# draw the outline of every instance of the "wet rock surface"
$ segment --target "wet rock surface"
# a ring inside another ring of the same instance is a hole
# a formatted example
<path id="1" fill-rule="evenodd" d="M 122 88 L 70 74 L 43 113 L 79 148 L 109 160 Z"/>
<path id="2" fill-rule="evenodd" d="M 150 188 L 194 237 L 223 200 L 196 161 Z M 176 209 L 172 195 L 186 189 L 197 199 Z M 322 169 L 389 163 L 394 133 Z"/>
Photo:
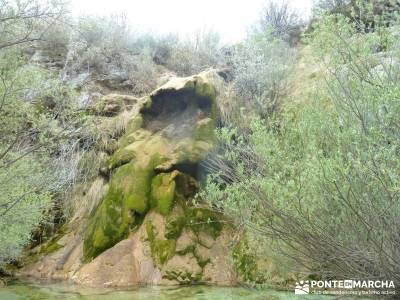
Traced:
<path id="1" fill-rule="evenodd" d="M 111 117 L 130 110 L 130 120 L 124 134 L 120 139 L 102 169 L 109 177 L 104 196 L 92 213 L 79 223 L 69 227 L 68 233 L 63 235 L 64 243 L 60 245 L 60 240 L 53 241 L 57 246 L 46 253 L 39 253 L 35 261 L 21 270 L 19 275 L 43 278 L 64 279 L 88 286 L 129 286 L 146 284 L 165 285 L 204 283 L 231 285 L 237 282 L 230 254 L 230 228 L 223 224 L 222 217 L 203 205 L 194 205 L 193 200 L 199 188 L 199 182 L 203 172 L 200 167 L 201 162 L 215 145 L 214 130 L 218 120 L 217 106 L 218 96 L 215 80 L 222 80 L 214 70 L 185 78 L 173 78 L 145 98 L 139 99 L 131 96 L 112 94 L 104 96 L 88 109 L 100 116 Z"/>

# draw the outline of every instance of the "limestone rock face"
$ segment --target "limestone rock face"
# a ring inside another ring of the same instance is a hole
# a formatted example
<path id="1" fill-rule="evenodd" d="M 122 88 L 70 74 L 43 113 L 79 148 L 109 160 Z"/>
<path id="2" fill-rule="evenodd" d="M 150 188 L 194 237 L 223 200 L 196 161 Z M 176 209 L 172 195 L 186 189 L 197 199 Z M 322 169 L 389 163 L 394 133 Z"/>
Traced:
<path id="1" fill-rule="evenodd" d="M 141 239 L 142 233 L 140 230 L 127 239 L 123 240 L 111 248 L 107 250 L 90 263 L 85 265 L 70 278 L 75 282 L 89 286 L 130 286 L 148 284 L 160 284 L 162 277 L 159 269 L 155 267 L 150 255 L 147 245 Z"/>
<path id="2" fill-rule="evenodd" d="M 129 96 L 111 95 L 104 97 L 95 108 L 100 115 L 114 115 L 128 109 L 134 111 L 124 134 L 119 140 L 115 151 L 108 159 L 102 173 L 109 173 L 108 189 L 96 210 L 88 216 L 85 224 L 79 227 L 80 242 L 64 246 L 40 259 L 37 263 L 24 269 L 21 274 L 39 277 L 68 279 L 77 283 L 92 286 L 129 286 L 141 284 L 160 284 L 165 285 L 198 283 L 203 282 L 227 285 L 234 284 L 236 279 L 231 260 L 229 241 L 232 234 L 230 228 L 221 222 L 222 217 L 205 206 L 194 205 L 192 201 L 199 188 L 199 182 L 204 174 L 200 163 L 215 145 L 214 130 L 218 120 L 217 106 L 219 78 L 214 70 L 185 78 L 173 78 L 156 90 L 147 98 L 140 101 Z"/>
<path id="3" fill-rule="evenodd" d="M 151 94 L 149 99 L 132 119 L 125 134 L 120 141 L 120 148 L 110 157 L 107 167 L 112 174 L 109 191 L 91 219 L 88 229 L 85 234 L 84 253 L 86 260 L 92 259 L 124 238 L 136 227 L 141 225 L 143 218 L 149 210 L 153 209 L 166 216 L 174 204 L 186 206 L 197 191 L 196 180 L 198 176 L 197 172 L 201 161 L 213 147 L 213 131 L 215 127 L 216 111 L 215 107 L 216 91 L 213 85 L 203 75 L 186 78 L 175 78 Z"/>

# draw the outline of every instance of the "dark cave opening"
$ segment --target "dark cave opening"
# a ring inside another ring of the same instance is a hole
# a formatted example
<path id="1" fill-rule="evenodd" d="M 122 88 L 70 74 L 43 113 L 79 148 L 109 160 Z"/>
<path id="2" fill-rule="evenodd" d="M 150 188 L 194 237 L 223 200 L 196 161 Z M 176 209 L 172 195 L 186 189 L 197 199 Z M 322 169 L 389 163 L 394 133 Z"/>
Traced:
<path id="1" fill-rule="evenodd" d="M 181 137 L 190 136 L 193 132 L 194 127 L 197 121 L 206 117 L 211 117 L 212 100 L 206 97 L 200 97 L 192 90 L 177 91 L 173 90 L 169 90 L 152 97 L 152 102 L 150 107 L 143 108 L 141 112 L 143 117 L 144 123 L 143 127 L 152 131 L 157 132 L 165 129 L 170 128 L 169 132 L 172 137 Z"/>

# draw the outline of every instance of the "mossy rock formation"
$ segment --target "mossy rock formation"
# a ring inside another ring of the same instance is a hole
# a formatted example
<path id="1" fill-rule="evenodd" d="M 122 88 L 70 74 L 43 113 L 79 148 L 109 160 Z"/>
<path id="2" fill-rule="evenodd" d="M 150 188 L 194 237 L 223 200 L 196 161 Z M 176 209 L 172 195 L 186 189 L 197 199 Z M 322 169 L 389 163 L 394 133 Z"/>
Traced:
<path id="1" fill-rule="evenodd" d="M 200 164 L 215 145 L 214 131 L 218 122 L 218 93 L 216 87 L 221 86 L 222 80 L 215 71 L 208 71 L 195 76 L 172 79 L 145 98 L 135 100 L 131 97 L 113 94 L 105 97 L 95 106 L 95 112 L 109 118 L 120 111 L 129 110 L 132 116 L 123 135 L 119 138 L 116 148 L 100 170 L 108 176 L 107 189 L 99 204 L 86 219 L 74 236 L 73 242 L 69 243 L 70 235 L 65 236 L 66 244 L 54 253 L 54 261 L 48 259 L 31 268 L 30 275 L 40 273 L 44 269 L 51 270 L 42 277 L 73 279 L 77 283 L 94 286 L 115 285 L 115 286 L 145 284 L 186 284 L 204 282 L 228 285 L 235 281 L 229 246 L 230 229 L 221 222 L 221 217 L 206 206 L 192 205 L 204 174 Z"/>
<path id="2" fill-rule="evenodd" d="M 185 175 L 184 171 L 180 173 L 180 167 L 185 166 L 194 171 L 214 144 L 213 134 L 217 117 L 216 108 L 216 100 L 217 96 L 215 86 L 203 75 L 186 78 L 174 79 L 152 93 L 147 101 L 132 119 L 125 134 L 121 140 L 121 146 L 109 159 L 107 167 L 112 173 L 109 191 L 90 220 L 84 239 L 84 255 L 86 262 L 94 258 L 126 237 L 139 225 L 150 208 L 165 216 L 170 213 L 176 197 L 176 178 Z M 123 102 L 122 97 L 112 96 L 105 99 L 117 99 Z M 181 201 L 189 201 L 187 195 L 183 195 Z M 195 178 L 198 174 L 189 174 Z M 104 104 L 104 100 L 99 104 Z"/>

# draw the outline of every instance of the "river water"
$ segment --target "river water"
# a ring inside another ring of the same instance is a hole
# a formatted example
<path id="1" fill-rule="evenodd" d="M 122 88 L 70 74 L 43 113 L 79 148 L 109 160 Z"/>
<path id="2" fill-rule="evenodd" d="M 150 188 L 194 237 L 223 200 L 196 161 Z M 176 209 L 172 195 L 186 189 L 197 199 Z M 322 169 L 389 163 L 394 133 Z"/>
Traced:
<path id="1" fill-rule="evenodd" d="M 98 289 L 84 288 L 71 285 L 60 284 L 26 283 L 14 283 L 0 288 L 0 300 L 240 300 L 299 300 L 299 296 L 295 296 L 293 292 L 280 292 L 272 290 L 262 290 L 242 288 L 222 287 L 198 286 L 166 288 L 167 287 L 147 287 L 131 289 Z M 301 300 L 313 300 L 321 299 L 321 296 L 301 296 Z M 332 297 L 323 297 L 323 299 L 335 299 Z"/>

